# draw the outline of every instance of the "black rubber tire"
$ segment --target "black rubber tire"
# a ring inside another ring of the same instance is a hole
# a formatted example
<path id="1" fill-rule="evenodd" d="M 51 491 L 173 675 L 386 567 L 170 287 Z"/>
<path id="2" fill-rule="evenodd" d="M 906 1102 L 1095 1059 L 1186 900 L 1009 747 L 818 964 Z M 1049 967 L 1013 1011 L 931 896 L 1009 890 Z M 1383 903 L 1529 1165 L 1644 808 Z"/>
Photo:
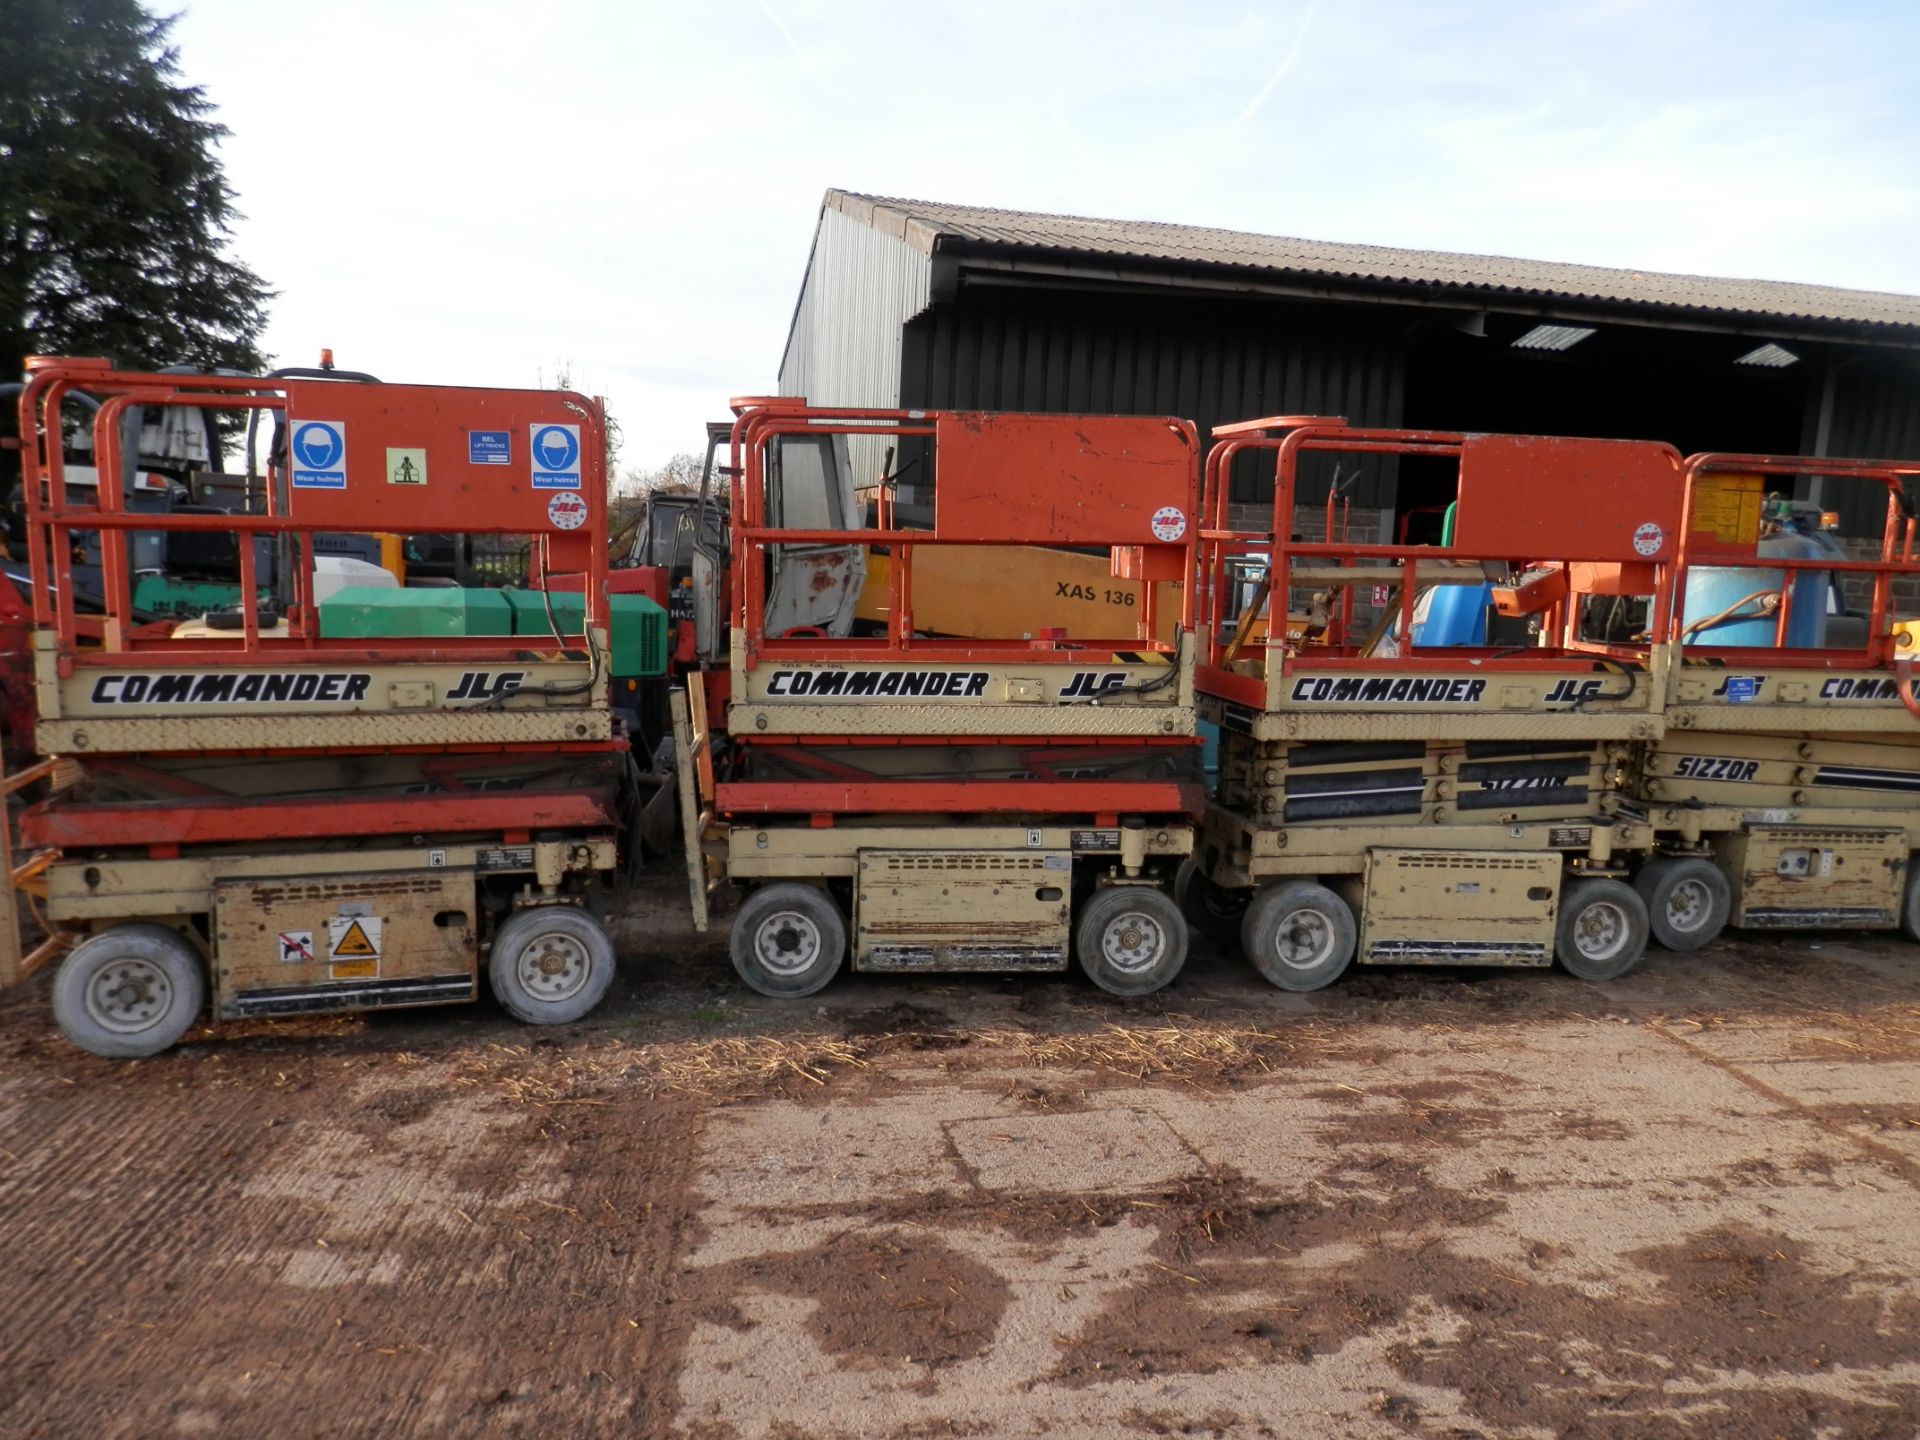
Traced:
<path id="1" fill-rule="evenodd" d="M 1249 904 L 1241 928 L 1242 951 L 1260 974 L 1279 989 L 1307 993 L 1331 985 L 1351 965 L 1357 942 L 1357 923 L 1350 905 L 1330 889 L 1310 881 L 1274 882 L 1258 892 Z"/>
<path id="2" fill-rule="evenodd" d="M 1695 952 L 1718 938 L 1726 924 L 1732 905 L 1731 888 L 1720 868 L 1702 857 L 1661 857 L 1644 864 L 1634 878 L 1633 887 L 1646 906 L 1652 939 L 1666 950 L 1679 953 Z"/>
<path id="3" fill-rule="evenodd" d="M 53 1012 L 60 1029 L 73 1044 L 96 1055 L 113 1059 L 149 1057 L 171 1048 L 188 1032 L 206 1006 L 207 984 L 204 964 L 196 948 L 175 930 L 156 924 L 131 922 L 104 930 L 78 945 L 61 964 L 53 986 Z"/>
<path id="4" fill-rule="evenodd" d="M 815 994 L 835 978 L 847 954 L 847 924 L 837 904 L 825 890 L 808 884 L 784 882 L 758 888 L 743 904 L 731 927 L 730 949 L 735 971 L 750 988 L 773 999 L 797 999 Z"/>
<path id="5" fill-rule="evenodd" d="M 1214 884 L 1199 868 L 1191 857 L 1182 862 L 1176 874 L 1173 887 L 1174 898 L 1190 926 L 1220 945 L 1229 945 L 1237 938 L 1251 896 L 1250 892 L 1230 889 Z"/>
<path id="6" fill-rule="evenodd" d="M 1184 966 L 1189 946 L 1188 921 L 1168 893 L 1150 885 L 1114 885 L 1097 891 L 1082 904 L 1074 929 L 1074 944 L 1079 966 L 1100 989 L 1117 996 L 1136 997 L 1159 991 L 1172 981 Z"/>
<path id="7" fill-rule="evenodd" d="M 602 924 L 585 910 L 565 905 L 523 907 L 496 928 L 488 960 L 489 981 L 495 998 L 514 1019 L 533 1025 L 565 1024 L 582 1019 L 602 1002 L 615 975 L 618 960 L 611 940 Z M 549 972 L 541 969 L 544 961 L 559 967 Z M 523 962 L 538 974 L 523 973 Z"/>
<path id="8" fill-rule="evenodd" d="M 1555 957 L 1563 969 L 1579 978 L 1594 982 L 1615 980 L 1629 973 L 1643 958 L 1651 930 L 1647 907 L 1638 892 L 1622 881 L 1595 877 L 1572 880 L 1563 886 L 1555 938 Z"/>
<path id="9" fill-rule="evenodd" d="M 1909 940 L 1920 941 L 1920 855 L 1909 856 L 1900 920 L 1900 930 Z"/>

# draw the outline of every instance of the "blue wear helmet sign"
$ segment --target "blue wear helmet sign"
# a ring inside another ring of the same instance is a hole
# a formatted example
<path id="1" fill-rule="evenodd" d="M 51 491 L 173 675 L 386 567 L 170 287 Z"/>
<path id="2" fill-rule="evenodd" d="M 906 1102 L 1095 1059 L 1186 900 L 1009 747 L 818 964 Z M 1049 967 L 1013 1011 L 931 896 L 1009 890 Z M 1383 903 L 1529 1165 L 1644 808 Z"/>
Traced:
<path id="1" fill-rule="evenodd" d="M 581 489 L 581 450 L 578 424 L 547 423 L 530 425 L 531 478 L 534 489 Z"/>
<path id="2" fill-rule="evenodd" d="M 296 488 L 325 489 L 346 489 L 344 421 L 304 420 L 294 423 L 291 441 L 291 483 Z"/>

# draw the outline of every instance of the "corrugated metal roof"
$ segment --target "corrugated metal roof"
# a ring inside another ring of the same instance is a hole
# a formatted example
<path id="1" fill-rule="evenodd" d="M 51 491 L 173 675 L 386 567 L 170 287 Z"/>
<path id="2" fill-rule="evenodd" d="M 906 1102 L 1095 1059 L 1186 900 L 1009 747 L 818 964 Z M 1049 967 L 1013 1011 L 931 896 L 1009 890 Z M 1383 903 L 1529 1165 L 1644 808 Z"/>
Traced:
<path id="1" fill-rule="evenodd" d="M 1009 250 L 1063 253 L 1164 264 L 1221 267 L 1322 280 L 1393 286 L 1449 287 L 1479 295 L 1509 294 L 1792 319 L 1832 324 L 1920 328 L 1920 297 L 1786 282 L 1672 274 L 1490 256 L 1316 241 L 1166 223 L 1108 220 L 954 205 L 829 190 L 825 204 L 929 252 L 956 241 Z"/>

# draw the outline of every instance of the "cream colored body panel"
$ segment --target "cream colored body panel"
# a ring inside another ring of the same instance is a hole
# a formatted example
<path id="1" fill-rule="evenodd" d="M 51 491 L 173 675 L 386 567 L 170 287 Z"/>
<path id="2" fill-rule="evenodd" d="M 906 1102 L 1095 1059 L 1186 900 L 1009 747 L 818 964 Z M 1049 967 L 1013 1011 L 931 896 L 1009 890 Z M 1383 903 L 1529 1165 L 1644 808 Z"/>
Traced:
<path id="1" fill-rule="evenodd" d="M 1293 714 L 1280 715 L 1258 714 L 1248 718 L 1250 732 L 1260 739 L 1312 741 L 1347 740 L 1407 740 L 1427 738 L 1437 730 L 1435 717 L 1423 714 Z M 1465 740 L 1509 740 L 1534 738 L 1542 732 L 1538 713 L 1449 715 L 1443 728 L 1450 737 Z M 1648 741 L 1659 737 L 1661 724 L 1657 717 L 1628 714 L 1583 715 L 1567 732 L 1571 739 Z M 1212 718 L 1203 707 L 1202 718 Z"/>
<path id="2" fill-rule="evenodd" d="M 1170 674 L 1168 661 L 1121 662 L 1105 651 L 1043 664 L 1004 662 L 922 664 L 894 659 L 852 662 L 761 660 L 750 668 L 744 662 L 744 636 L 735 631 L 728 729 L 735 735 L 1058 736 L 1162 737 L 1195 735 L 1192 645 L 1185 645 Z M 1160 686 L 1146 694 L 1112 691 L 1150 685 Z"/>
<path id="3" fill-rule="evenodd" d="M 213 887 L 211 985 L 214 1013 L 222 1018 L 374 1006 L 387 1008 L 473 999 L 478 967 L 479 906 L 474 873 L 427 869 L 291 878 L 222 880 Z"/>
<path id="4" fill-rule="evenodd" d="M 605 835 L 504 847 L 455 844 L 413 847 L 257 850 L 250 853 L 199 852 L 172 859 L 112 858 L 63 860 L 48 871 L 48 917 L 61 926 L 95 929 L 131 920 L 207 914 L 215 887 L 222 883 L 407 871 L 524 874 L 534 886 L 556 886 L 565 875 L 611 871 L 616 864 L 617 842 Z"/>
<path id="5" fill-rule="evenodd" d="M 1905 743 L 1878 735 L 1697 731 L 1670 733 L 1662 743 L 1646 752 L 1641 790 L 1656 807 L 1696 801 L 1716 811 L 1738 812 L 1732 823 L 1781 823 L 1788 817 L 1833 816 L 1839 824 L 1901 824 L 1920 829 L 1920 736 L 1905 737 Z M 1732 828 L 1723 816 L 1707 828 Z"/>
<path id="6" fill-rule="evenodd" d="M 1899 921 L 1911 844 L 1905 830 L 1843 827 L 1832 825 L 1749 826 L 1713 839 L 1713 857 L 1728 879 L 1733 893 L 1731 924 L 1757 928 L 1893 928 Z"/>
<path id="7" fill-rule="evenodd" d="M 1560 860 L 1584 861 L 1602 869 L 1617 857 L 1651 850 L 1656 835 L 1652 825 L 1612 813 L 1596 820 L 1578 819 L 1520 823 L 1406 824 L 1354 821 L 1335 824 L 1282 826 L 1263 824 L 1216 804 L 1210 806 L 1200 828 L 1196 852 L 1207 859 L 1207 874 L 1218 884 L 1232 888 L 1255 888 L 1272 879 L 1361 874 L 1366 870 L 1369 855 L 1377 850 L 1400 850 L 1523 853 L 1551 852 Z"/>
<path id="8" fill-rule="evenodd" d="M 1197 704 L 1202 718 L 1271 741 L 1389 741 L 1441 737 L 1459 741 L 1523 739 L 1653 741 L 1662 733 L 1660 663 L 1656 660 L 1647 675 L 1636 676 L 1634 694 L 1623 703 L 1606 698 L 1625 686 L 1618 674 L 1579 678 L 1577 686 L 1597 679 L 1605 686 L 1597 698 L 1580 699 L 1581 690 L 1559 691 L 1563 699 L 1550 700 L 1565 678 L 1474 674 L 1467 671 L 1409 677 L 1314 672 L 1291 681 L 1318 695 L 1323 682 L 1328 687 L 1324 701 L 1302 700 L 1261 712 L 1215 695 L 1202 695 Z M 1367 682 L 1414 680 L 1429 684 L 1428 694 L 1475 695 L 1473 700 L 1391 701 L 1338 700 L 1343 683 L 1364 695 Z"/>
<path id="9" fill-rule="evenodd" d="M 1911 735 L 1920 738 L 1920 724 L 1899 701 L 1893 676 L 1885 670 L 1774 670 L 1730 664 L 1704 664 L 1694 661 L 1671 668 L 1667 702 L 1667 729 L 1672 730 L 1781 733 L 1810 732 L 1878 733 L 1895 737 Z"/>
<path id="10" fill-rule="evenodd" d="M 584 659 L 529 658 L 516 660 L 362 664 L 317 658 L 290 645 L 285 663 L 253 666 L 198 664 L 154 669 L 77 667 L 63 677 L 48 633 L 36 635 L 37 747 L 47 754 L 141 753 L 219 749 L 280 749 L 478 744 L 530 744 L 604 740 L 612 734 L 606 675 Z M 559 695 L 525 694 L 494 701 L 491 693 L 505 687 L 576 689 L 591 680 L 592 688 Z"/>
<path id="11" fill-rule="evenodd" d="M 1515 965 L 1542 966 L 1551 963 L 1563 860 L 1558 853 L 1375 847 L 1368 852 L 1356 958 L 1366 963 Z"/>
<path id="12" fill-rule="evenodd" d="M 862 851 L 1025 851 L 1120 859 L 1118 827 L 932 823 L 919 826 L 899 819 L 882 822 L 850 822 L 819 829 L 804 825 L 732 826 L 725 833 L 727 871 L 733 879 L 756 880 L 850 878 L 857 876 Z M 1193 850 L 1193 829 L 1185 824 L 1150 825 L 1143 831 L 1144 853 L 1151 860 L 1177 860 Z"/>
<path id="13" fill-rule="evenodd" d="M 1445 734 L 1468 739 L 1469 731 L 1456 728 L 1462 721 L 1482 722 L 1516 716 L 1551 717 L 1555 736 L 1594 738 L 1651 738 L 1652 734 L 1615 727 L 1624 720 L 1658 721 L 1668 684 L 1668 659 L 1663 647 L 1653 647 L 1644 672 L 1630 674 L 1614 669 L 1580 670 L 1578 660 L 1569 660 L 1561 673 L 1491 671 L 1464 661 L 1443 670 L 1391 673 L 1329 661 L 1284 673 L 1279 666 L 1265 667 L 1266 704 L 1258 711 L 1246 711 L 1258 723 L 1300 718 L 1316 729 L 1322 720 L 1370 717 L 1423 720 L 1444 717 Z M 1291 730 L 1269 723 L 1273 738 L 1314 738 L 1298 728 Z M 1431 659 L 1443 658 L 1439 651 L 1427 651 Z"/>
<path id="14" fill-rule="evenodd" d="M 943 970 L 1064 969 L 1069 957 L 1073 855 L 1065 850 L 867 849 L 858 853 L 851 955 L 856 970 L 870 968 Z"/>

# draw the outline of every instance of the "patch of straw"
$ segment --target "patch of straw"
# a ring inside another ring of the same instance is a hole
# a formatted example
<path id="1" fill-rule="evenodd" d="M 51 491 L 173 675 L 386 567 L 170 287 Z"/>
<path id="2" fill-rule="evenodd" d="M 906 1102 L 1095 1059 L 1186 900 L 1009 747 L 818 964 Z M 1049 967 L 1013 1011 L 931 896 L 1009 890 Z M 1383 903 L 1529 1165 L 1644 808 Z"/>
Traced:
<path id="1" fill-rule="evenodd" d="M 1109 1025 L 1087 1034 L 1042 1034 L 1011 1032 L 1006 1037 L 1024 1051 L 1028 1060 L 1039 1065 L 1100 1069 L 1138 1079 L 1159 1076 L 1199 1077 L 1273 1072 L 1282 1061 L 1294 1058 L 1306 1033 L 1297 1027 L 1282 1032 L 1196 1022 L 1152 1026 Z"/>

